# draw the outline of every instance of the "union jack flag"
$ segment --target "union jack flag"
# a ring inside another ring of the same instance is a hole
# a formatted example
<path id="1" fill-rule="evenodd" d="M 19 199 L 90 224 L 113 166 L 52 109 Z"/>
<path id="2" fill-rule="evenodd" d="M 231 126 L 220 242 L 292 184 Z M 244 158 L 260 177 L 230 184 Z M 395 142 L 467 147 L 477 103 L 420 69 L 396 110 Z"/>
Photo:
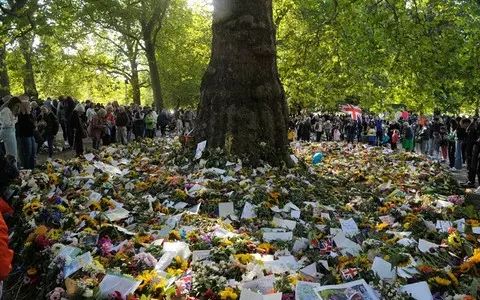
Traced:
<path id="1" fill-rule="evenodd" d="M 322 255 L 329 254 L 333 251 L 333 243 L 331 239 L 327 239 L 319 244 L 319 248 Z"/>
<path id="2" fill-rule="evenodd" d="M 349 268 L 341 271 L 341 275 L 344 280 L 352 280 L 358 273 L 359 268 Z"/>
<path id="3" fill-rule="evenodd" d="M 189 292 L 191 288 L 192 282 L 192 272 L 191 270 L 187 270 L 187 271 L 183 277 L 180 279 L 184 281 L 186 286 L 185 290 Z"/>

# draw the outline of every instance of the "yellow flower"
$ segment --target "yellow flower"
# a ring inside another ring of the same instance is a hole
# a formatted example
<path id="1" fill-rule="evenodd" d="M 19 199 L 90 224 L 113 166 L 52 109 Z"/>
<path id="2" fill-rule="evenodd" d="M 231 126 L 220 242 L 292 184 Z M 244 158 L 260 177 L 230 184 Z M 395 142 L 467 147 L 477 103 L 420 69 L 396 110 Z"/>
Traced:
<path id="1" fill-rule="evenodd" d="M 262 243 L 257 246 L 257 249 L 264 250 L 266 254 L 270 253 L 272 251 L 273 247 L 271 244 L 267 243 Z"/>
<path id="2" fill-rule="evenodd" d="M 466 262 L 460 265 L 460 272 L 462 273 L 466 273 L 471 269 L 472 265 L 472 263 L 468 262 Z"/>
<path id="3" fill-rule="evenodd" d="M 455 286 L 458 286 L 459 284 L 458 280 L 452 272 L 448 271 L 447 274 L 452 282 L 453 282 Z"/>
<path id="4" fill-rule="evenodd" d="M 237 260 L 241 263 L 245 265 L 254 260 L 254 257 L 250 254 L 238 254 L 234 256 L 236 260 Z"/>
<path id="5" fill-rule="evenodd" d="M 297 282 L 299 278 L 299 275 L 289 275 L 288 278 L 289 282 L 294 286 L 296 286 Z"/>
<path id="6" fill-rule="evenodd" d="M 226 239 L 222 239 L 220 243 L 221 245 L 225 247 L 229 246 L 233 244 L 230 240 Z"/>
<path id="7" fill-rule="evenodd" d="M 390 224 L 384 222 L 380 224 L 375 226 L 375 229 L 378 231 L 380 231 L 388 227 L 389 225 Z"/>
<path id="8" fill-rule="evenodd" d="M 429 281 L 437 284 L 443 286 L 447 286 L 451 285 L 452 282 L 450 280 L 442 278 L 438 276 L 435 277 L 430 279 L 429 280 Z"/>
<path id="9" fill-rule="evenodd" d="M 448 244 L 455 247 L 460 247 L 462 245 L 462 241 L 458 233 L 459 232 L 453 231 L 449 236 L 447 240 L 448 240 Z"/>
<path id="10" fill-rule="evenodd" d="M 480 249 L 475 249 L 474 252 L 474 254 L 468 261 L 475 264 L 478 263 L 480 263 Z"/>
<path id="11" fill-rule="evenodd" d="M 181 240 L 181 236 L 179 232 L 174 230 L 172 230 L 171 232 L 170 230 L 169 237 L 170 239 L 175 240 Z"/>
<path id="12" fill-rule="evenodd" d="M 182 258 L 180 256 L 176 256 L 175 258 L 175 262 L 178 264 L 181 264 L 182 262 Z"/>
<path id="13" fill-rule="evenodd" d="M 38 272 L 36 268 L 29 268 L 27 271 L 27 275 L 29 276 L 33 276 L 37 274 Z"/>
<path id="14" fill-rule="evenodd" d="M 158 276 L 158 273 L 154 270 L 145 270 L 136 278 L 143 281 L 142 282 L 138 288 L 141 291 L 147 285 L 152 281 L 152 279 Z"/>
<path id="15" fill-rule="evenodd" d="M 238 296 L 235 292 L 233 288 L 229 287 L 227 287 L 224 291 L 220 292 L 219 295 L 221 299 L 222 300 L 235 300 L 239 297 Z"/>

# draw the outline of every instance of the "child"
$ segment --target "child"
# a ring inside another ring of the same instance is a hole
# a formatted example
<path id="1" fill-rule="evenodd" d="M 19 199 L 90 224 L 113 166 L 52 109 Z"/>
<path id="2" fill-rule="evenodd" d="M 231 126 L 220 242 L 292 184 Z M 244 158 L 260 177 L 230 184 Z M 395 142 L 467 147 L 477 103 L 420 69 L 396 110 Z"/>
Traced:
<path id="1" fill-rule="evenodd" d="M 391 149 L 395 151 L 396 149 L 397 151 L 397 145 L 399 141 L 400 135 L 399 130 L 396 129 L 393 131 L 391 145 Z"/>

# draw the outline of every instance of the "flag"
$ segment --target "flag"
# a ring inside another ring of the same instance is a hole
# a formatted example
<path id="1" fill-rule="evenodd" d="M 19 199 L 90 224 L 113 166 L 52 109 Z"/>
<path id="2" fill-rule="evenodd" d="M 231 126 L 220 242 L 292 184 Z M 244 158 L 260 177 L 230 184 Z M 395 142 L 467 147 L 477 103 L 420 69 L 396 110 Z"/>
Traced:
<path id="1" fill-rule="evenodd" d="M 362 110 L 357 106 L 349 104 L 345 105 L 342 105 L 341 108 L 342 112 L 348 113 L 350 114 L 352 119 L 354 120 L 358 120 L 358 118 L 362 116 Z"/>
<path id="2" fill-rule="evenodd" d="M 181 279 L 182 280 L 185 282 L 185 286 L 186 286 L 185 290 L 189 292 L 190 292 L 192 281 L 192 271 L 190 270 L 189 269 Z"/>
<path id="3" fill-rule="evenodd" d="M 328 239 L 319 244 L 319 248 L 322 255 L 329 254 L 333 251 L 333 249 L 332 244 L 333 244 L 331 239 Z"/>
<path id="4" fill-rule="evenodd" d="M 358 273 L 359 268 L 349 268 L 341 271 L 341 275 L 344 280 L 352 280 Z"/>

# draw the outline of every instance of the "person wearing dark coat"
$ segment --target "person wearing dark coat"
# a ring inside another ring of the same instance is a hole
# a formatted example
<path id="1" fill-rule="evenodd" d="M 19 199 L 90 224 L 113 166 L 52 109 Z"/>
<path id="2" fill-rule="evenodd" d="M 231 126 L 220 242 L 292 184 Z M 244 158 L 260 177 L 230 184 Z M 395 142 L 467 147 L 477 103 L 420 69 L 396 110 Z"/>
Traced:
<path id="1" fill-rule="evenodd" d="M 68 127 L 72 129 L 73 135 L 73 142 L 77 157 L 82 156 L 84 151 L 83 144 L 83 139 L 87 137 L 83 116 L 85 113 L 85 107 L 81 104 L 77 104 L 68 121 Z"/>
<path id="2" fill-rule="evenodd" d="M 36 126 L 35 120 L 31 112 L 31 108 L 29 100 L 22 102 L 20 106 L 20 114 L 18 115 L 17 130 L 17 135 L 19 139 L 21 147 L 22 159 L 22 165 L 24 169 L 34 169 L 35 163 L 35 141 L 34 134 Z"/>
<path id="3" fill-rule="evenodd" d="M 157 118 L 157 124 L 160 128 L 160 129 L 162 136 L 165 136 L 166 134 L 166 128 L 170 121 L 169 118 L 168 114 L 162 109 Z"/>

